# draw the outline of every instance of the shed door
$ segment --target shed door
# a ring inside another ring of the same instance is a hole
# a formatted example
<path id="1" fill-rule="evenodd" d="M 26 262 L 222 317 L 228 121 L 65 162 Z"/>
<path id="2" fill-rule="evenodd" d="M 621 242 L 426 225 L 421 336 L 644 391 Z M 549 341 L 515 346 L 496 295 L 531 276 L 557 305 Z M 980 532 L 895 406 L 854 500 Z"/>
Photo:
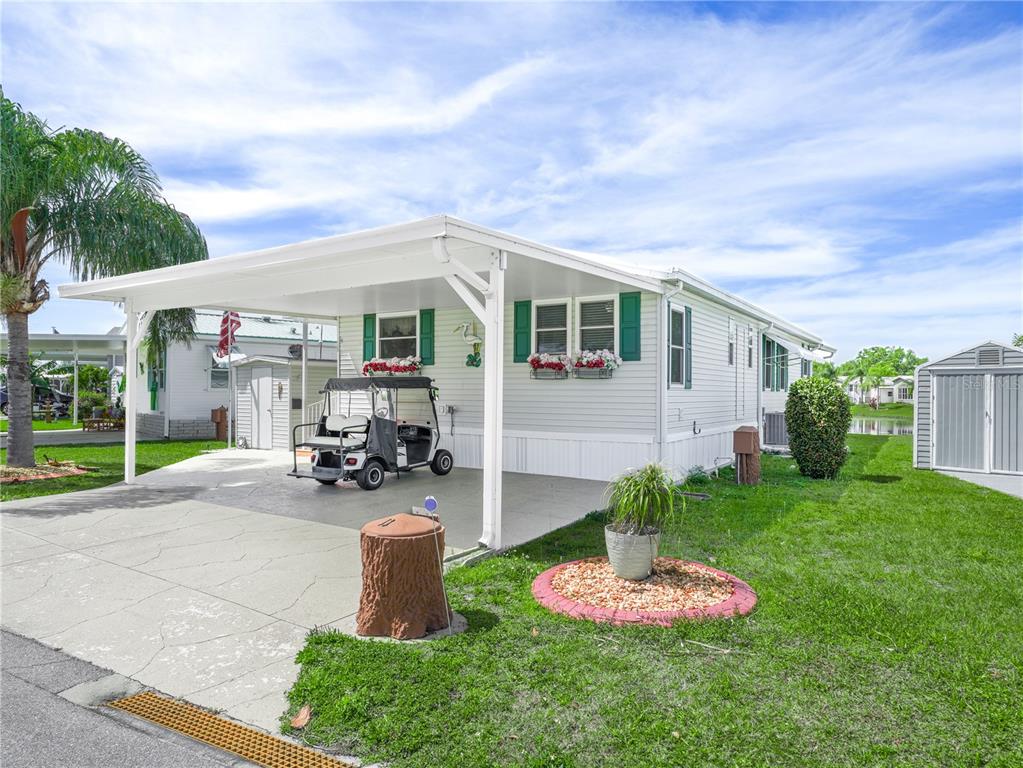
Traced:
<path id="1" fill-rule="evenodd" d="M 984 434 L 985 430 L 985 376 L 981 374 L 942 374 L 934 376 L 935 411 L 934 416 L 935 466 L 940 468 L 974 470 L 985 470 Z"/>
<path id="2" fill-rule="evenodd" d="M 1023 473 L 1023 393 L 1023 374 L 994 374 L 992 385 L 992 470 L 996 472 Z"/>
<path id="3" fill-rule="evenodd" d="M 268 367 L 254 367 L 252 371 L 251 391 L 252 437 L 252 444 L 255 449 L 272 449 L 272 369 Z"/>

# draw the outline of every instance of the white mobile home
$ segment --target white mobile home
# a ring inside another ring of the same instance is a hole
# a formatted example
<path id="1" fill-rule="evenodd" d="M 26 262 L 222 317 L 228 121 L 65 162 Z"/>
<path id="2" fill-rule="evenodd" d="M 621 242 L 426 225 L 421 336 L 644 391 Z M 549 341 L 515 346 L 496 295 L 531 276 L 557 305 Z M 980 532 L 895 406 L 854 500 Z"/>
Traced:
<path id="1" fill-rule="evenodd" d="M 650 271 L 612 264 L 449 217 L 437 216 L 419 221 L 60 288 L 62 296 L 127 302 L 130 353 L 152 310 L 181 306 L 224 308 L 336 322 L 341 353 L 350 357 L 353 371 L 376 358 L 419 356 L 423 374 L 435 379 L 443 405 L 441 431 L 459 466 L 483 469 L 484 544 L 500 545 L 501 470 L 600 479 L 653 460 L 681 469 L 724 465 L 732 459 L 731 433 L 738 425 L 764 425 L 766 414 L 782 412 L 789 382 L 812 371 L 812 359 L 834 353 L 819 337 L 681 270 Z M 597 349 L 619 356 L 622 364 L 608 373 L 575 368 L 584 351 Z M 126 479 L 133 478 L 133 433 L 127 429 Z M 533 367 L 564 355 L 570 359 L 565 371 Z"/>
<path id="2" fill-rule="evenodd" d="M 988 341 L 918 367 L 916 371 L 913 464 L 917 468 L 957 470 L 991 473 L 1023 474 L 1023 349 Z"/>
<path id="3" fill-rule="evenodd" d="M 893 403 L 913 403 L 914 377 L 906 374 L 892 377 L 883 377 L 877 386 L 866 386 L 863 377 L 851 376 L 844 380 L 843 387 L 852 402 L 858 404 L 868 404 L 875 400 L 878 404 Z"/>

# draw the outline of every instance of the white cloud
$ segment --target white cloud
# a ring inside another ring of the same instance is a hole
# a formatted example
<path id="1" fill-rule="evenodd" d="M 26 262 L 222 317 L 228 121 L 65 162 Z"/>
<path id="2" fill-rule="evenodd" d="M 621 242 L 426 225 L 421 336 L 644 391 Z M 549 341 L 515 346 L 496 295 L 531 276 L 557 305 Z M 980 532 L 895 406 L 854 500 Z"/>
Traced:
<path id="1" fill-rule="evenodd" d="M 972 7 L 855 6 L 836 13 L 788 13 L 785 21 L 721 20 L 687 6 L 572 5 L 58 5 L 4 6 L 3 55 L 6 93 L 57 124 L 87 125 L 124 137 L 157 163 L 171 200 L 204 227 L 215 254 L 295 239 L 293 229 L 275 230 L 281 217 L 305 223 L 305 238 L 446 211 L 539 240 L 663 267 L 680 266 L 722 283 L 847 346 L 872 343 L 870 334 L 942 327 L 950 310 L 962 313 L 961 332 L 983 337 L 986 324 L 1017 310 L 1020 262 L 1006 243 L 1019 235 L 1019 210 L 1003 201 L 1020 190 L 1019 26 L 971 38 L 967 31 Z M 975 247 L 993 249 L 988 261 L 959 262 Z"/>

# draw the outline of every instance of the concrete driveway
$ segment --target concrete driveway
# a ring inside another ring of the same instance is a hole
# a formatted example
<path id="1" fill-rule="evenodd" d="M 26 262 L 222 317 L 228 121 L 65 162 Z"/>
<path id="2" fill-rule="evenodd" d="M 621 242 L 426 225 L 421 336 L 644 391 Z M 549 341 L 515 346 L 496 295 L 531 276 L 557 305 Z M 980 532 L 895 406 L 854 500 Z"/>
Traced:
<path id="1" fill-rule="evenodd" d="M 294 659 L 311 627 L 339 623 L 356 612 L 360 585 L 359 527 L 369 519 L 404 510 L 430 493 L 439 498 L 450 551 L 474 546 L 480 532 L 480 472 L 459 469 L 443 479 L 423 472 L 388 480 L 382 489 L 369 493 L 353 487 L 328 487 L 283 476 L 290 456 L 272 451 L 223 451 L 191 459 L 142 476 L 137 484 L 4 504 L 2 518 L 2 626 L 166 692 L 274 732 L 286 705 L 285 694 L 298 674 Z M 506 544 L 529 540 L 600 507 L 601 483 L 505 474 Z"/>

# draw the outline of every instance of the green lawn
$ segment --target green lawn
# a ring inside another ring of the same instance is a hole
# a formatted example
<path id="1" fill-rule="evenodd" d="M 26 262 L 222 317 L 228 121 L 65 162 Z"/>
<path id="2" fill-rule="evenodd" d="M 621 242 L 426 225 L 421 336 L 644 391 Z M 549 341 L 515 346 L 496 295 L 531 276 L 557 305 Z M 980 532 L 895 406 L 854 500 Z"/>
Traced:
<path id="1" fill-rule="evenodd" d="M 57 419 L 51 422 L 47 422 L 41 419 L 33 419 L 32 426 L 33 431 L 50 430 L 59 430 L 76 429 L 81 427 L 81 423 L 72 422 L 70 417 Z M 0 432 L 6 432 L 8 428 L 8 420 L 5 418 L 0 418 Z"/>
<path id="2" fill-rule="evenodd" d="M 396 766 L 803 766 L 1015 766 L 1023 764 L 1023 619 L 1023 501 L 930 472 L 911 470 L 911 438 L 850 436 L 851 457 L 838 481 L 811 481 L 799 475 L 790 459 L 764 456 L 764 484 L 753 489 L 734 486 L 728 473 L 702 487 L 714 496 L 709 502 L 690 502 L 684 523 L 662 541 L 662 552 L 713 564 L 747 580 L 760 596 L 756 611 L 744 619 L 678 624 L 673 628 L 599 626 L 554 615 L 534 604 L 529 587 L 539 571 L 564 560 L 603 552 L 602 523 L 588 519 L 510 553 L 449 574 L 452 606 L 470 620 L 468 633 L 423 644 L 371 642 L 331 633 L 313 633 L 298 658 L 302 671 L 290 695 L 289 716 L 307 702 L 315 714 L 302 739 Z"/>
<path id="3" fill-rule="evenodd" d="M 68 477 L 0 485 L 0 500 L 8 501 L 16 499 L 56 494 L 102 487 L 123 480 L 124 444 L 109 444 L 54 446 L 38 446 L 35 453 L 38 462 L 44 462 L 44 454 L 51 459 L 63 461 L 71 460 L 86 466 L 99 467 L 99 471 Z M 140 474 L 192 457 L 203 451 L 226 447 L 223 442 L 198 440 L 194 441 L 163 441 L 141 442 L 137 443 L 136 470 Z M 6 462 L 6 451 L 0 451 L 0 461 Z"/>
<path id="4" fill-rule="evenodd" d="M 888 404 L 880 404 L 876 410 L 868 405 L 852 405 L 852 416 L 874 417 L 895 418 L 912 420 L 913 414 L 913 405 L 910 403 L 892 403 Z"/>

